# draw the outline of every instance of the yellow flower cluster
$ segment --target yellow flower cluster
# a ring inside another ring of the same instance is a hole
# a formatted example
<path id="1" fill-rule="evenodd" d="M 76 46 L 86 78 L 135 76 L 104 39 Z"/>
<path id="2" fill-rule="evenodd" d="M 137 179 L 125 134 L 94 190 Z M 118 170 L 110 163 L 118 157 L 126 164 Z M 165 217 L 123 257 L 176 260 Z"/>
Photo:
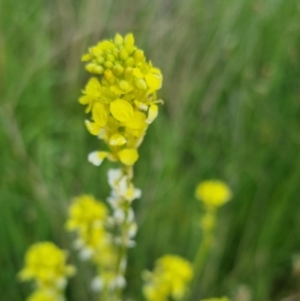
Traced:
<path id="1" fill-rule="evenodd" d="M 75 245 L 80 251 L 81 259 L 91 259 L 92 263 L 97 267 L 99 276 L 105 286 L 107 284 L 102 279 L 112 279 L 115 275 L 117 256 L 116 250 L 113 244 L 111 236 L 107 230 L 106 226 L 108 219 L 108 210 L 105 204 L 97 200 L 92 195 L 83 195 L 73 199 L 73 203 L 69 209 L 69 219 L 67 220 L 66 227 L 69 231 L 76 231 L 78 236 Z"/>
<path id="2" fill-rule="evenodd" d="M 197 186 L 196 191 L 196 197 L 204 203 L 207 207 L 214 208 L 220 207 L 230 200 L 232 196 L 232 193 L 230 189 L 224 182 L 216 180 L 211 180 L 202 182 Z"/>
<path id="3" fill-rule="evenodd" d="M 170 297 L 175 300 L 181 300 L 186 294 L 188 290 L 188 284 L 192 279 L 193 275 L 193 271 L 192 267 L 190 263 L 184 259 L 178 256 L 174 255 L 166 255 L 161 258 L 157 260 L 154 271 L 152 272 L 145 272 L 144 276 L 146 283 L 143 288 L 143 293 L 147 301 L 167 301 Z"/>
<path id="4" fill-rule="evenodd" d="M 27 252 L 25 258 L 25 265 L 19 274 L 19 278 L 23 281 L 33 280 L 35 282 L 37 289 L 28 299 L 28 301 L 58 301 L 62 299 L 62 291 L 66 285 L 67 281 L 66 279 L 75 273 L 74 267 L 66 264 L 67 254 L 51 242 L 41 242 L 31 246 Z"/>
<path id="5" fill-rule="evenodd" d="M 162 102 L 156 98 L 156 91 L 160 89 L 162 85 L 162 76 L 161 71 L 153 66 L 151 62 L 147 62 L 143 51 L 137 48 L 134 43 L 134 38 L 132 34 L 128 34 L 124 38 L 117 33 L 114 40 L 105 40 L 90 48 L 88 52 L 82 56 L 82 61 L 86 63 L 86 70 L 93 75 L 88 82 L 79 101 L 82 105 L 87 105 L 86 112 L 91 112 L 92 120 L 86 120 L 86 124 L 87 128 L 91 134 L 97 136 L 105 142 L 111 151 L 97 151 L 90 153 L 88 160 L 98 167 L 105 157 L 112 161 L 118 161 L 127 166 L 131 166 L 138 160 L 138 154 L 137 149 L 142 141 L 148 126 L 156 117 L 158 113 L 157 103 Z"/>

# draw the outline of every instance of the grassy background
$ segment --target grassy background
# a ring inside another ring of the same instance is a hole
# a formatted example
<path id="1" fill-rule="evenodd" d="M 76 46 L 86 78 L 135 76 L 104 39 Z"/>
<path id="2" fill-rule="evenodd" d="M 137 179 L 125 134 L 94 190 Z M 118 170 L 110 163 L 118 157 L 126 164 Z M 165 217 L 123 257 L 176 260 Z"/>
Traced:
<path id="1" fill-rule="evenodd" d="M 200 204 L 194 199 L 194 188 L 199 181 L 209 178 L 219 178 L 228 182 L 234 191 L 234 200 L 221 209 L 216 241 L 192 300 L 214 296 L 229 295 L 236 301 L 250 301 L 244 293 L 245 287 L 251 292 L 253 301 L 279 300 L 300 292 L 300 278 L 293 270 L 293 256 L 300 252 L 300 85 L 300 3 L 296 0 L 158 0 L 149 1 L 59 0 L 48 1 L 0 0 L 0 125 L 0 300 L 23 301 L 31 288 L 17 281 L 16 274 L 21 267 L 26 248 L 35 241 L 52 240 L 62 247 L 70 249 L 71 239 L 62 230 L 70 198 L 81 193 L 93 193 L 100 198 L 105 198 L 109 192 L 105 172 L 111 163 L 105 163 L 99 170 L 86 162 L 87 153 L 96 148 L 98 143 L 83 127 L 84 111 L 76 101 L 87 78 L 79 59 L 87 47 L 100 39 L 112 37 L 117 32 L 123 33 L 133 32 L 138 45 L 164 73 L 164 85 L 159 95 L 166 101 L 156 121 L 150 128 L 140 151 L 142 156 L 136 165 L 135 184 L 143 189 L 143 198 L 134 203 L 139 224 L 138 245 L 130 253 L 128 298 L 140 300 L 141 270 L 153 267 L 154 260 L 165 253 L 176 253 L 192 260 L 201 237 L 199 226 Z M 88 288 L 91 271 L 82 265 L 79 275 L 71 280 L 67 293 L 70 301 L 95 300 Z M 71 261 L 79 263 L 76 257 L 72 252 Z"/>

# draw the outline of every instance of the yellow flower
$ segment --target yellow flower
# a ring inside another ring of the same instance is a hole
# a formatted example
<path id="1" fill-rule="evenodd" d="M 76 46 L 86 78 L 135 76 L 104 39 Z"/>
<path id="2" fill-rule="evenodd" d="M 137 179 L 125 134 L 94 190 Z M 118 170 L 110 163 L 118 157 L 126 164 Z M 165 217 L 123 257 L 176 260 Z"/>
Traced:
<path id="1" fill-rule="evenodd" d="M 89 259 L 97 267 L 100 276 L 108 271 L 112 270 L 116 267 L 117 261 L 117 251 L 113 243 L 112 238 L 106 227 L 108 216 L 108 210 L 105 204 L 97 200 L 93 196 L 87 195 L 83 195 L 73 199 L 73 203 L 70 207 L 69 212 L 69 218 L 66 225 L 68 230 L 76 230 L 78 237 L 76 241 L 75 246 L 79 249 L 81 258 L 86 260 Z"/>
<path id="2" fill-rule="evenodd" d="M 99 166 L 105 158 L 114 161 L 118 161 L 127 166 L 131 166 L 138 160 L 138 152 L 132 149 L 138 148 L 142 141 L 148 126 L 155 119 L 158 114 L 158 107 L 156 104 L 162 101 L 157 99 L 156 91 L 160 89 L 162 85 L 162 75 L 160 69 L 153 67 L 152 62 L 147 62 L 143 51 L 139 49 L 135 46 L 133 34 L 129 34 L 123 37 L 117 33 L 114 40 L 105 40 L 90 48 L 88 52 L 82 56 L 82 61 L 86 63 L 86 70 L 93 75 L 82 92 L 83 94 L 79 99 L 80 103 L 87 106 L 86 113 L 91 112 L 92 120 L 86 120 L 85 123 L 88 130 L 91 134 L 97 136 L 105 142 L 109 148 L 109 151 L 96 151 L 91 153 L 88 158 L 90 162 L 96 166 Z"/>
<path id="3" fill-rule="evenodd" d="M 67 230 L 80 230 L 85 229 L 96 223 L 104 223 L 108 215 L 108 210 L 105 204 L 101 202 L 96 200 L 93 196 L 89 195 L 84 195 L 74 198 L 73 203 L 69 209 L 69 218 L 66 224 Z"/>
<path id="4" fill-rule="evenodd" d="M 167 298 L 171 297 L 176 300 L 182 299 L 188 290 L 188 285 L 191 280 L 193 276 L 193 271 L 192 267 L 190 263 L 184 259 L 178 256 L 174 255 L 166 255 L 161 258 L 157 260 L 154 271 L 152 272 L 146 272 L 144 276 L 145 276 L 146 283 L 143 288 L 143 292 L 146 300 L 151 301 L 163 301 L 170 300 Z"/>
<path id="5" fill-rule="evenodd" d="M 202 182 L 197 186 L 196 191 L 196 197 L 209 207 L 217 207 L 221 206 L 230 200 L 232 196 L 232 193 L 230 189 L 224 182 L 216 180 L 211 180 Z"/>
<path id="6" fill-rule="evenodd" d="M 20 271 L 19 275 L 20 279 L 24 281 L 31 280 L 35 280 L 39 286 L 56 287 L 60 287 L 65 278 L 73 275 L 75 271 L 74 267 L 66 264 L 66 260 L 67 256 L 66 253 L 50 242 L 44 242 L 40 243 L 37 243 L 31 246 L 27 252 L 25 258 L 25 267 Z"/>

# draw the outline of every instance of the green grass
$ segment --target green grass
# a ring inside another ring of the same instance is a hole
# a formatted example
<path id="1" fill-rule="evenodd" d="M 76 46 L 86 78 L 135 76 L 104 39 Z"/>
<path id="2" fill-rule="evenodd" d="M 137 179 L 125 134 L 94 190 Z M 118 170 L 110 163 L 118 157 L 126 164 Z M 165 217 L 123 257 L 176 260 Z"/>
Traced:
<path id="1" fill-rule="evenodd" d="M 239 286 L 245 284 L 251 289 L 254 301 L 278 300 L 300 292 L 299 279 L 292 272 L 292 257 L 300 251 L 300 151 L 300 54 L 300 6 L 297 0 L 231 0 L 207 1 L 203 0 L 171 1 L 164 0 L 144 1 L 75 1 L 69 0 L 41 1 L 1 0 L 0 5 L 0 150 L 0 296 L 10 301 L 23 301 L 31 288 L 17 281 L 16 274 L 21 268 L 24 254 L 29 245 L 40 240 L 53 240 L 61 247 L 70 248 L 71 240 L 62 230 L 70 198 L 81 193 L 92 193 L 103 199 L 110 193 L 106 178 L 107 162 L 99 170 L 86 162 L 86 154 L 97 147 L 97 141 L 87 133 L 83 125 L 84 113 L 77 99 L 87 78 L 79 59 L 87 47 L 100 39 L 112 37 L 115 33 L 133 32 L 137 43 L 164 73 L 164 85 L 159 95 L 165 102 L 157 119 L 150 128 L 140 151 L 141 156 L 135 168 L 135 184 L 143 189 L 143 198 L 134 203 L 139 225 L 136 248 L 130 251 L 127 295 L 140 301 L 141 270 L 153 268 L 154 260 L 165 253 L 176 253 L 192 260 L 201 237 L 199 227 L 200 205 L 194 198 L 195 187 L 199 181 L 209 178 L 219 178 L 228 182 L 234 191 L 234 199 L 220 211 L 216 241 L 193 299 L 225 295 L 234 296 Z M 83 265 L 80 274 L 71 281 L 68 290 L 68 301 L 94 300 L 88 289 L 90 270 Z M 73 250 L 71 260 L 78 262 Z"/>

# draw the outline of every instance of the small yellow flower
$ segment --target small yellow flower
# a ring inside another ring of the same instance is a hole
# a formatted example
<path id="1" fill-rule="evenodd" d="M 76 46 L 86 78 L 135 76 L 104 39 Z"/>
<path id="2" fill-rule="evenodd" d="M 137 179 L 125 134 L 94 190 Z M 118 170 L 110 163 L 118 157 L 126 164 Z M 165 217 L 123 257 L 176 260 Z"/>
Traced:
<path id="1" fill-rule="evenodd" d="M 145 297 L 147 301 L 168 301 L 170 296 L 175 300 L 181 300 L 188 291 L 188 285 L 191 280 L 193 276 L 193 271 L 192 267 L 190 263 L 184 259 L 178 256 L 174 255 L 166 255 L 161 258 L 157 260 L 154 271 L 145 273 L 145 277 L 146 283 L 143 288 L 143 292 Z"/>
<path id="2" fill-rule="evenodd" d="M 197 186 L 196 191 L 196 198 L 200 200 L 206 205 L 209 207 L 218 207 L 223 205 L 231 199 L 232 195 L 231 189 L 227 186 L 224 182 L 216 180 L 211 180 L 202 182 Z"/>
<path id="3" fill-rule="evenodd" d="M 108 210 L 105 204 L 101 202 L 96 200 L 93 196 L 89 195 L 84 195 L 74 198 L 73 203 L 69 209 L 69 218 L 67 222 L 66 226 L 68 230 L 80 230 L 85 229 L 91 225 L 95 223 L 104 223 L 108 215 Z"/>
<path id="4" fill-rule="evenodd" d="M 69 209 L 69 218 L 66 224 L 67 230 L 76 230 L 78 237 L 76 245 L 80 252 L 82 259 L 90 259 L 100 270 L 107 269 L 111 269 L 116 266 L 117 257 L 117 253 L 112 241 L 111 236 L 105 228 L 108 216 L 108 210 L 106 206 L 103 202 L 96 200 L 92 195 L 83 195 L 73 199 L 73 203 Z"/>
<path id="5" fill-rule="evenodd" d="M 19 276 L 22 281 L 33 280 L 37 282 L 39 286 L 44 287 L 59 287 L 66 277 L 72 276 L 75 271 L 74 267 L 66 264 L 67 254 L 51 242 L 43 242 L 41 243 L 37 243 L 31 246 L 27 252 L 25 258 L 25 267 L 20 271 Z"/>

